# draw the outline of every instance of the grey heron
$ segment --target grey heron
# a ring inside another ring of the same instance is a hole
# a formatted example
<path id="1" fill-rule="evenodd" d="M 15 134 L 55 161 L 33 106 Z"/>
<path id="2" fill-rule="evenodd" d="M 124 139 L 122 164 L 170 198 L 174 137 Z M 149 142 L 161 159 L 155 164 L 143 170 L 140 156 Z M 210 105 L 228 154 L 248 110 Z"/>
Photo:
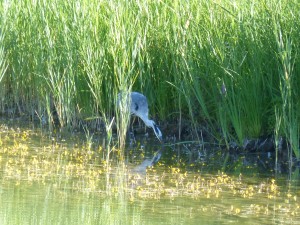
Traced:
<path id="1" fill-rule="evenodd" d="M 147 97 L 142 94 L 138 92 L 132 92 L 128 94 L 130 95 L 130 97 L 128 101 L 130 101 L 130 107 L 129 109 L 131 114 L 133 114 L 137 116 L 141 119 L 142 119 L 146 126 L 152 128 L 157 138 L 161 141 L 162 141 L 162 134 L 160 130 L 154 121 L 149 119 L 149 111 Z M 123 94 L 119 93 L 118 98 L 118 102 L 120 105 L 120 101 L 122 97 L 122 95 Z"/>

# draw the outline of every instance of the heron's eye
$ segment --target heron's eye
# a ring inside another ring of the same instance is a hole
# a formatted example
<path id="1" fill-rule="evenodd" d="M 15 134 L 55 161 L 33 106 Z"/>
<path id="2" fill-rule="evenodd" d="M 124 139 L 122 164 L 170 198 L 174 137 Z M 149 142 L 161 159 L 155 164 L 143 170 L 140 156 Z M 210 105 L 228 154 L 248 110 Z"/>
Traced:
<path id="1" fill-rule="evenodd" d="M 136 102 L 135 104 L 135 110 L 138 111 L 139 107 L 139 106 Z"/>

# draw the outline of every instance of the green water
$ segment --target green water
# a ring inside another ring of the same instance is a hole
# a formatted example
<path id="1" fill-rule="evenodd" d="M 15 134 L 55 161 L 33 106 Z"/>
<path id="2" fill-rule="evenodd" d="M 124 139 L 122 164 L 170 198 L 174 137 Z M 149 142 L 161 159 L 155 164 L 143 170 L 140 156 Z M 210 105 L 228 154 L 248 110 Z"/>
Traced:
<path id="1" fill-rule="evenodd" d="M 240 223 L 247 224 L 300 224 L 298 201 L 290 203 L 284 202 L 282 198 L 274 199 L 255 198 L 251 199 L 238 197 L 227 195 L 217 198 L 199 198 L 195 199 L 184 196 L 183 197 L 152 199 L 138 199 L 131 201 L 125 196 L 104 196 L 98 193 L 84 193 L 75 191 L 71 189 L 65 189 L 57 188 L 55 184 L 50 184 L 42 185 L 37 183 L 33 184 L 22 183 L 17 185 L 13 182 L 2 182 L 0 198 L 1 207 L 0 212 L 0 224 L 236 224 Z"/>
<path id="2" fill-rule="evenodd" d="M 0 126 L 0 159 L 1 173 L 0 194 L 0 224 L 167 224 L 292 224 L 300 224 L 300 207 L 299 202 L 300 192 L 297 185 L 288 185 L 285 176 L 281 178 L 268 177 L 260 178 L 243 175 L 237 176 L 231 176 L 224 173 L 209 174 L 189 172 L 179 168 L 157 164 L 145 174 L 134 173 L 132 169 L 138 164 L 134 163 L 118 164 L 105 161 L 103 149 L 90 149 L 84 144 L 80 145 L 75 143 L 80 139 L 54 140 L 33 130 L 12 129 L 5 126 Z"/>

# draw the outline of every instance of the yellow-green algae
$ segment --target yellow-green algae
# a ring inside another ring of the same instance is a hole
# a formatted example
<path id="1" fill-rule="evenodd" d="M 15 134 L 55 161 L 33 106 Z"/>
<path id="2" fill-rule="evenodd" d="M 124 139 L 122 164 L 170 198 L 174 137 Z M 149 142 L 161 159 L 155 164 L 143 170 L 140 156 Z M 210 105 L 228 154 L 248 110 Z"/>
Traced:
<path id="1" fill-rule="evenodd" d="M 276 180 L 272 178 L 254 181 L 249 178 L 244 178 L 242 174 L 238 177 L 233 177 L 221 172 L 216 175 L 209 175 L 193 173 L 171 166 L 167 167 L 159 165 L 148 169 L 146 174 L 142 174 L 131 172 L 135 165 L 126 165 L 122 163 L 116 163 L 112 160 L 106 161 L 102 155 L 103 149 L 92 150 L 86 145 L 81 145 L 73 141 L 72 144 L 47 138 L 32 130 L 12 129 L 1 125 L 0 132 L 0 160 L 2 184 L 13 182 L 16 186 L 23 185 L 36 185 L 50 186 L 61 192 L 72 192 L 72 195 L 87 193 L 101 197 L 109 197 L 125 199 L 132 204 L 142 201 L 161 201 L 169 200 L 168 204 L 179 200 L 194 201 L 196 205 L 192 209 L 193 213 L 221 211 L 226 215 L 237 215 L 241 217 L 258 216 L 273 217 L 277 215 L 288 218 L 288 221 L 300 222 L 299 191 L 295 187 L 291 188 L 278 185 Z M 211 200 L 211 204 L 207 204 L 208 200 Z"/>

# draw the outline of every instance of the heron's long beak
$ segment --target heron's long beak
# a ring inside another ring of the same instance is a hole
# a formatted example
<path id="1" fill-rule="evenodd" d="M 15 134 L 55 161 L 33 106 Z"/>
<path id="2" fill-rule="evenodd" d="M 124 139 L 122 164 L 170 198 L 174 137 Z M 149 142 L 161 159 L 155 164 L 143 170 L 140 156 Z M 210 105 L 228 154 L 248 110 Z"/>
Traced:
<path id="1" fill-rule="evenodd" d="M 160 141 L 162 142 L 162 134 L 160 130 L 156 124 L 153 124 L 153 129 L 156 136 L 159 140 Z"/>

